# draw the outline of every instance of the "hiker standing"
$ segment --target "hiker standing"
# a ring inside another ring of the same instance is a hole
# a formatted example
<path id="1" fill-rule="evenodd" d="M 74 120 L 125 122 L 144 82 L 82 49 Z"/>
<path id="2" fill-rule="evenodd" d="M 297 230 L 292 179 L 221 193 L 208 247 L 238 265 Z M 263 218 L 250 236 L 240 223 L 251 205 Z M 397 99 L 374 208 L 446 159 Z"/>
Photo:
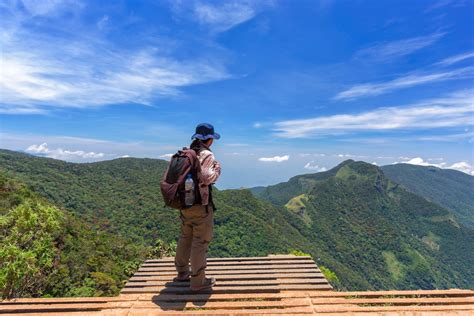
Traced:
<path id="1" fill-rule="evenodd" d="M 214 155 L 210 149 L 214 139 L 219 139 L 220 135 L 214 132 L 214 128 L 211 124 L 204 123 L 197 125 L 195 133 L 192 137 L 192 142 L 189 148 L 196 152 L 200 166 L 197 173 L 197 187 L 196 202 L 189 208 L 180 209 L 181 231 L 177 247 L 175 259 L 175 267 L 179 275 L 173 280 L 177 282 L 190 280 L 190 289 L 195 292 L 202 289 L 211 288 L 215 283 L 215 278 L 205 278 L 205 271 L 207 264 L 206 259 L 209 243 L 213 236 L 213 215 L 215 208 L 212 197 L 212 184 L 216 182 L 221 172 L 220 164 L 216 161 Z M 189 260 L 191 264 L 191 272 L 189 269 Z"/>

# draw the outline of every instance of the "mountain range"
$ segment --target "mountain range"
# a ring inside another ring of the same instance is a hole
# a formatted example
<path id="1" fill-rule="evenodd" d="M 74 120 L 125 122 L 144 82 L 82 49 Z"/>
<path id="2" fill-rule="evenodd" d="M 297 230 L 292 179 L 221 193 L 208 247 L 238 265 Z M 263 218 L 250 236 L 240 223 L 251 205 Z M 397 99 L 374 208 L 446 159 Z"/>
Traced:
<path id="1" fill-rule="evenodd" d="M 473 249 L 474 231 L 472 227 L 472 176 L 457 173 L 433 172 L 431 167 L 415 167 L 402 165 L 379 167 L 363 162 L 348 160 L 329 171 L 296 176 L 285 182 L 273 186 L 234 190 L 214 190 L 216 204 L 214 237 L 209 250 L 209 256 L 261 256 L 273 253 L 310 253 L 323 270 L 332 274 L 331 281 L 336 288 L 351 290 L 390 289 L 474 288 Z M 84 257 L 97 257 L 107 261 L 122 261 L 105 270 L 99 265 L 90 265 L 88 260 L 79 260 L 64 279 L 76 280 L 66 289 L 52 291 L 46 287 L 40 294 L 31 292 L 30 295 L 77 295 L 77 288 L 88 287 L 90 295 L 117 292 L 127 274 L 123 272 L 123 262 L 128 262 L 127 269 L 144 259 L 157 242 L 173 246 L 178 235 L 179 224 L 177 211 L 165 207 L 159 189 L 159 182 L 168 162 L 157 159 L 122 158 L 103 162 L 77 164 L 0 149 L 0 173 L 7 183 L 12 181 L 25 188 L 82 225 L 102 236 L 104 240 L 111 238 L 133 247 L 134 260 L 118 251 L 116 244 L 98 249 L 88 246 L 90 252 Z M 1 208 L 0 213 L 4 218 L 22 202 Z M 71 258 L 78 253 L 59 247 L 60 256 Z M 96 281 L 98 274 L 111 282 Z M 74 268 L 82 271 L 78 279 L 73 272 Z M 88 285 L 81 278 L 95 281 Z M 11 231 L 3 229 L 7 237 Z M 414 180 L 411 172 L 416 173 Z"/>
<path id="2" fill-rule="evenodd" d="M 403 185 L 408 190 L 450 210 L 458 217 L 461 222 L 474 229 L 474 177 L 460 171 L 449 169 L 442 169 L 432 166 L 420 166 L 408 164 L 394 164 L 388 165 L 382 167 L 384 174 L 392 180 Z"/>

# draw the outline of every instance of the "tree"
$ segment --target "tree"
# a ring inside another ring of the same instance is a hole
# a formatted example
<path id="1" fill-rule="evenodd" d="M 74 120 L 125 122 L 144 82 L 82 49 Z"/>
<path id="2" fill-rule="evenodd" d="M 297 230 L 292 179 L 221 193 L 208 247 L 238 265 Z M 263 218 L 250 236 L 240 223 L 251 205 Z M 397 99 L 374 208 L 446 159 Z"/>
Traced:
<path id="1" fill-rule="evenodd" d="M 52 272 L 58 257 L 58 250 L 55 245 L 55 240 L 60 232 L 63 215 L 61 211 L 54 207 L 45 205 L 41 202 L 33 200 L 28 200 L 8 211 L 5 215 L 0 215 L 0 286 L 3 298 L 17 297 L 40 293 L 45 278 Z"/>

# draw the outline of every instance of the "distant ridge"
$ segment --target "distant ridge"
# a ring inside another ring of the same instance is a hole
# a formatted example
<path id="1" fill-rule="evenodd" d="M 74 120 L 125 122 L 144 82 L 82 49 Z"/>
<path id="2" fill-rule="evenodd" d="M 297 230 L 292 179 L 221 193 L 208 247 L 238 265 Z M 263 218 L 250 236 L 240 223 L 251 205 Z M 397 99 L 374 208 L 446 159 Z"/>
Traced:
<path id="1" fill-rule="evenodd" d="M 455 170 L 449 169 L 442 169 L 432 166 L 420 166 L 408 164 L 396 164 L 381 167 L 384 173 L 393 181 L 401 184 L 408 190 L 448 209 L 454 213 L 459 219 L 463 223 L 474 229 L 474 176 Z"/>
<path id="2" fill-rule="evenodd" d="M 456 284 L 474 288 L 474 270 L 469 262 L 474 260 L 474 247 L 470 242 L 474 237 L 474 231 L 458 221 L 454 214 L 442 207 L 408 191 L 402 186 L 385 176 L 383 169 L 371 164 L 360 161 L 347 160 L 329 171 L 292 177 L 289 181 L 251 191 L 258 197 L 289 209 L 296 207 L 295 216 L 301 217 L 308 227 L 308 238 L 321 241 L 324 245 L 337 249 L 337 254 L 328 250 L 323 255 L 333 257 L 331 268 L 340 271 L 339 263 L 343 262 L 353 270 L 363 270 L 371 284 L 391 282 L 397 287 L 410 287 L 416 284 L 426 287 L 439 287 L 441 279 L 456 279 L 461 275 Z M 360 267 L 362 261 L 370 264 L 370 269 Z M 389 274 L 389 279 L 383 276 Z"/>
<path id="3" fill-rule="evenodd" d="M 335 167 L 327 171 L 315 173 L 299 175 L 290 178 L 287 182 L 283 182 L 273 185 L 250 188 L 250 190 L 254 195 L 279 205 L 284 205 L 292 198 L 303 193 L 312 188 L 316 181 L 324 180 L 336 175 L 339 169 L 349 164 L 355 163 L 353 159 L 349 159 L 344 161 Z"/>

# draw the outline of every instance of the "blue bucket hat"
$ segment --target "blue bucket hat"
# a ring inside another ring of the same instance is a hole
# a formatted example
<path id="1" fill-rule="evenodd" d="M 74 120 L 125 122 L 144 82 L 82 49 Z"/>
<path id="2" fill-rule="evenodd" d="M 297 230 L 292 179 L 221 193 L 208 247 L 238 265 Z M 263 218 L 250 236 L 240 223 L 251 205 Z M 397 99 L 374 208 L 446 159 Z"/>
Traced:
<path id="1" fill-rule="evenodd" d="M 202 123 L 197 125 L 195 133 L 191 138 L 196 138 L 202 140 L 206 140 L 210 138 L 219 139 L 220 135 L 219 134 L 214 132 L 214 127 L 210 124 L 206 123 Z"/>

